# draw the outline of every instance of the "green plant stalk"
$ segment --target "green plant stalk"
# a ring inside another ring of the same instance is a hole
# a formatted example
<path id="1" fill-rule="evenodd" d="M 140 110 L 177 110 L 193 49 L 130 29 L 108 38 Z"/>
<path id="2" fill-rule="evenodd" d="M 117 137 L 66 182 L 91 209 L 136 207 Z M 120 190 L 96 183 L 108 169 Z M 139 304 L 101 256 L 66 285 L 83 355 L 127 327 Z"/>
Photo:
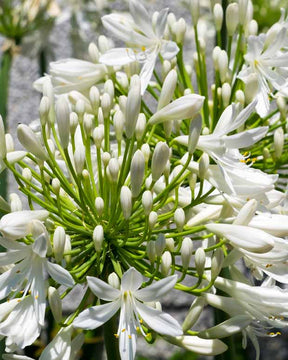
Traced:
<path id="1" fill-rule="evenodd" d="M 117 318 L 114 316 L 108 321 L 104 324 L 104 341 L 106 350 L 107 358 L 109 360 L 120 360 L 119 347 L 119 340 L 113 335 L 117 333 L 117 326 L 116 322 Z"/>

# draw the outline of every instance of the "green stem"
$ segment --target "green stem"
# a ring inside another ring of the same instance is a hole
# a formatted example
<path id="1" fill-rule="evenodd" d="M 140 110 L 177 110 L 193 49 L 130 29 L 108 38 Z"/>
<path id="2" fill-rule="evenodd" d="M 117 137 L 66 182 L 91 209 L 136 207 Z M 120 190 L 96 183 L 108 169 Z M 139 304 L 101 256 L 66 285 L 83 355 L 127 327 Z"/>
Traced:
<path id="1" fill-rule="evenodd" d="M 118 318 L 114 317 L 108 321 L 104 324 L 104 339 L 107 357 L 108 360 L 120 360 L 119 347 L 119 340 L 113 335 L 117 333 L 117 326 L 116 321 L 117 319 Z"/>

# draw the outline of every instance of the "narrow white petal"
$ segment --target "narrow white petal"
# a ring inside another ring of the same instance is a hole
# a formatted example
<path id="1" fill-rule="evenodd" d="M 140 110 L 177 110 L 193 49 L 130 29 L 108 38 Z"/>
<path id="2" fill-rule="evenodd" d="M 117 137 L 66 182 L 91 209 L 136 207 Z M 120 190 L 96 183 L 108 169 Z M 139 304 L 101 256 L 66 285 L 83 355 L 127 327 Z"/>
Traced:
<path id="1" fill-rule="evenodd" d="M 155 29 L 156 35 L 160 38 L 162 38 L 163 37 L 166 25 L 167 19 L 168 14 L 169 10 L 170 9 L 166 8 L 160 11 L 157 17 L 157 19 Z"/>
<path id="2" fill-rule="evenodd" d="M 155 52 L 150 55 L 149 54 L 149 59 L 147 59 L 143 66 L 139 75 L 140 76 L 141 84 L 141 95 L 143 95 L 147 87 L 152 76 L 155 65 L 156 59 L 158 54 L 155 50 Z"/>
<path id="3" fill-rule="evenodd" d="M 130 0 L 129 5 L 129 9 L 135 23 L 144 34 L 148 37 L 152 38 L 155 36 L 154 32 L 152 28 L 152 20 L 144 6 L 143 6 L 139 0 L 138 1 L 134 0 Z"/>
<path id="4" fill-rule="evenodd" d="M 73 324 L 74 327 L 85 329 L 93 329 L 97 328 L 102 325 L 106 322 L 119 310 L 120 306 L 120 300 L 117 300 L 110 303 L 92 307 L 85 310 L 78 315 L 74 321 Z M 110 335 L 113 336 L 113 334 Z"/>
<path id="5" fill-rule="evenodd" d="M 162 57 L 166 60 L 170 60 L 174 58 L 177 54 L 179 52 L 179 48 L 175 42 L 171 41 L 162 41 L 162 43 L 160 53 Z"/>
<path id="6" fill-rule="evenodd" d="M 183 334 L 182 328 L 179 324 L 173 317 L 166 313 L 165 313 L 141 303 L 135 299 L 135 304 L 137 312 L 146 324 L 153 330 L 163 335 L 174 336 L 179 336 Z"/>
<path id="7" fill-rule="evenodd" d="M 252 129 L 239 133 L 229 136 L 224 137 L 224 142 L 226 147 L 228 148 L 235 149 L 239 149 L 249 147 L 254 144 L 260 140 L 266 135 L 268 131 L 268 127 L 261 127 L 253 129 Z"/>
<path id="8" fill-rule="evenodd" d="M 180 346 L 190 351 L 197 353 L 197 354 L 211 356 L 220 354 L 224 352 L 228 349 L 227 345 L 222 342 L 221 340 L 215 339 L 202 339 L 196 336 L 179 336 L 181 337 L 171 338 L 167 339 L 172 343 L 176 345 Z"/>
<path id="9" fill-rule="evenodd" d="M 58 283 L 68 287 L 73 287 L 73 286 L 75 283 L 70 273 L 65 269 L 59 265 L 47 261 L 47 270 L 50 276 Z"/>
<path id="10" fill-rule="evenodd" d="M 128 64 L 132 62 L 137 61 L 136 55 L 132 49 L 130 48 L 115 48 L 108 50 L 105 54 L 101 55 L 99 61 L 104 64 L 111 66 L 116 66 L 116 65 L 120 66 Z"/>
<path id="11" fill-rule="evenodd" d="M 138 289 L 141 285 L 143 281 L 143 278 L 141 274 L 136 270 L 132 267 L 133 268 L 130 268 L 124 273 L 122 278 L 121 281 L 121 290 L 125 291 L 126 290 L 134 291 Z"/>
<path id="12" fill-rule="evenodd" d="M 97 297 L 106 301 L 112 301 L 119 297 L 120 297 L 120 290 L 116 289 L 110 285 L 99 279 L 94 277 L 87 276 L 87 278 L 88 286 Z"/>
<path id="13" fill-rule="evenodd" d="M 171 290 L 173 289 L 177 281 L 177 275 L 174 275 L 160 280 L 142 289 L 135 291 L 134 296 L 138 299 L 144 302 L 146 302 L 157 301 Z"/>

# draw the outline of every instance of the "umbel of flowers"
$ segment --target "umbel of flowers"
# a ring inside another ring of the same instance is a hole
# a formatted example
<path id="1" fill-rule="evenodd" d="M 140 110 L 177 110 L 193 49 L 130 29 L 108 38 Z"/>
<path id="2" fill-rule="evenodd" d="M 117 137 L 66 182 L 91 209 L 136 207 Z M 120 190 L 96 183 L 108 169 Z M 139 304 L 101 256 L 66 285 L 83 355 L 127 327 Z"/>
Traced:
<path id="1" fill-rule="evenodd" d="M 184 37 L 190 25 L 165 10 L 150 15 L 139 1 L 130 0 L 130 15 L 116 13 L 102 17 L 103 23 L 112 36 L 120 37 L 126 47 L 116 48 L 103 36 L 89 47 L 91 62 L 73 59 L 67 59 L 50 64 L 50 74 L 34 84 L 43 94 L 39 108 L 40 118 L 38 131 L 22 124 L 18 126 L 17 135 L 25 150 L 15 150 L 11 136 L 0 121 L 0 149 L 1 169 L 8 168 L 14 175 L 20 190 L 27 198 L 30 210 L 23 210 L 19 196 L 11 193 L 9 202 L 1 198 L 1 209 L 7 213 L 0 221 L 0 243 L 7 251 L 0 255 L 1 272 L 0 281 L 0 335 L 6 338 L 6 359 L 29 359 L 18 353 L 37 339 L 45 323 L 45 311 L 51 310 L 60 331 L 41 353 L 40 359 L 76 359 L 84 341 L 86 331 L 103 327 L 108 359 L 135 359 L 136 339 L 139 335 L 151 344 L 158 337 L 198 354 L 217 355 L 228 349 L 221 339 L 242 331 L 244 348 L 249 337 L 254 345 L 259 360 L 258 336 L 276 336 L 288 323 L 288 293 L 275 283 L 287 284 L 288 234 L 287 200 L 283 187 L 287 162 L 286 123 L 288 21 L 283 10 L 280 20 L 265 34 L 257 35 L 257 24 L 252 18 L 252 3 L 244 0 L 230 4 L 225 10 L 217 3 L 211 11 L 217 43 L 212 52 L 214 74 L 211 84 L 207 77 L 206 33 L 199 18 L 199 2 L 191 1 L 192 28 L 195 51 L 192 64 L 184 65 Z M 183 292 L 191 295 L 191 306 L 185 318 L 176 320 L 161 309 L 160 299 L 173 293 L 180 297 Z M 229 319 L 197 332 L 192 328 L 208 304 L 227 313 Z M 83 298 L 74 312 L 62 316 L 62 301 L 76 284 L 84 284 Z"/>

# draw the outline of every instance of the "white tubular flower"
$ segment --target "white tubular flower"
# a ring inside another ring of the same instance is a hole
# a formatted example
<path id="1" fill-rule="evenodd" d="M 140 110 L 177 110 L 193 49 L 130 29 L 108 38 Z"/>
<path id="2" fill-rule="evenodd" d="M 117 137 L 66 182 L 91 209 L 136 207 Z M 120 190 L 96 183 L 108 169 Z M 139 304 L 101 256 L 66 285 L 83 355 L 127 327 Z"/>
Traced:
<path id="1" fill-rule="evenodd" d="M 0 221 L 0 231 L 2 235 L 11 240 L 15 240 L 24 237 L 30 233 L 30 229 L 29 224 L 35 219 L 39 220 L 44 221 L 49 215 L 48 211 L 44 210 L 24 210 L 10 213 L 3 216 Z"/>
<path id="2" fill-rule="evenodd" d="M 256 97 L 258 101 L 256 108 L 257 113 L 262 117 L 265 117 L 268 113 L 270 108 L 269 95 L 273 93 L 273 89 L 280 90 L 285 86 L 287 86 L 287 79 L 281 73 L 287 66 L 288 56 L 287 52 L 282 52 L 281 50 L 287 41 L 287 30 L 284 26 L 277 35 L 277 39 L 273 41 L 267 41 L 267 35 L 261 34 L 258 36 L 250 36 L 248 39 L 248 49 L 246 54 L 244 57 L 246 64 L 238 76 L 244 83 L 248 82 L 250 77 L 256 74 L 258 85 L 258 89 Z"/>
<path id="3" fill-rule="evenodd" d="M 91 88 L 95 84 L 103 80 L 107 72 L 105 65 L 101 64 L 97 64 L 83 60 L 73 59 L 65 59 L 50 63 L 49 72 L 52 84 L 54 88 L 55 94 L 64 94 L 69 92 L 75 90 L 82 92 Z M 34 82 L 34 86 L 37 90 L 42 92 L 46 76 Z"/>
<path id="4" fill-rule="evenodd" d="M 143 335 L 144 335 L 139 317 L 143 320 L 146 325 L 160 334 L 170 336 L 178 336 L 182 335 L 182 330 L 180 325 L 169 315 L 147 305 L 142 302 L 158 301 L 161 297 L 174 288 L 177 280 L 177 276 L 171 276 L 163 279 L 151 285 L 139 290 L 143 280 L 141 274 L 132 267 L 123 274 L 120 290 L 116 289 L 99 279 L 92 277 L 87 277 L 88 284 L 93 293 L 99 298 L 109 302 L 105 304 L 89 308 L 83 311 L 73 322 L 73 326 L 85 329 L 95 329 L 102 325 L 107 321 L 120 309 L 120 317 L 118 330 L 119 342 L 119 349 L 122 360 L 135 358 L 137 329 L 139 328 Z"/>
<path id="5" fill-rule="evenodd" d="M 260 214 L 260 213 L 253 217 L 249 223 L 249 226 L 253 227 L 258 228 L 275 236 L 282 237 L 288 236 L 288 216 L 286 215 L 276 214 L 266 213 Z"/>
<path id="6" fill-rule="evenodd" d="M 107 30 L 116 37 L 129 44 L 130 48 L 115 48 L 108 51 L 100 57 L 99 61 L 104 64 L 112 66 L 119 65 L 125 65 L 137 61 L 144 64 L 140 73 L 141 83 L 141 94 L 143 95 L 151 78 L 158 54 L 160 54 L 164 59 L 169 60 L 176 56 L 179 50 L 175 42 L 169 41 L 163 39 L 168 13 L 168 9 L 161 10 L 158 15 L 155 26 L 153 26 L 151 18 L 147 11 L 140 1 L 134 0 L 130 0 L 129 6 L 132 17 L 118 14 L 112 14 L 103 16 L 102 21 Z"/>
<path id="7" fill-rule="evenodd" d="M 47 240 L 44 233 L 37 238 L 33 244 L 30 245 L 0 238 L 0 244 L 9 251 L 4 253 L 0 253 L 0 266 L 4 266 L 16 263 L 11 269 L 0 275 L 0 299 L 4 299 L 12 292 L 23 292 L 23 298 L 30 290 L 34 305 L 34 312 L 38 323 L 43 326 L 46 306 L 46 299 L 45 280 L 47 272 L 54 280 L 60 284 L 70 287 L 74 286 L 74 281 L 69 272 L 57 264 L 51 263 L 46 259 L 47 247 Z"/>
<path id="8" fill-rule="evenodd" d="M 274 244 L 274 237 L 259 229 L 251 228 L 247 226 L 224 224 L 207 224 L 206 229 L 213 232 L 218 235 L 225 237 L 235 247 L 239 249 L 243 249 L 254 253 L 265 253 L 269 251 L 273 248 Z"/>

